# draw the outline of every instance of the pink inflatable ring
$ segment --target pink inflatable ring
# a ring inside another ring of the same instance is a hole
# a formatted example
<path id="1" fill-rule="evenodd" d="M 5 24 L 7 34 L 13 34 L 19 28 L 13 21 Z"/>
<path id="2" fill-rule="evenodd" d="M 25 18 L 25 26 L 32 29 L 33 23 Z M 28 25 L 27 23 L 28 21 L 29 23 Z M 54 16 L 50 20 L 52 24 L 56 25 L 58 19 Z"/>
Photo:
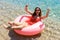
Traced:
<path id="1" fill-rule="evenodd" d="M 38 34 L 42 32 L 45 26 L 42 22 L 43 21 L 39 21 L 37 22 L 32 25 L 27 26 L 29 27 L 25 27 L 21 29 L 20 29 L 16 30 L 18 29 L 14 29 L 15 32 L 20 35 L 31 36 Z M 22 15 L 18 17 L 13 21 L 18 22 L 22 22 L 30 19 L 31 16 L 26 16 L 28 15 L 24 16 L 26 15 Z M 28 22 L 27 21 L 27 23 L 28 23 Z"/>

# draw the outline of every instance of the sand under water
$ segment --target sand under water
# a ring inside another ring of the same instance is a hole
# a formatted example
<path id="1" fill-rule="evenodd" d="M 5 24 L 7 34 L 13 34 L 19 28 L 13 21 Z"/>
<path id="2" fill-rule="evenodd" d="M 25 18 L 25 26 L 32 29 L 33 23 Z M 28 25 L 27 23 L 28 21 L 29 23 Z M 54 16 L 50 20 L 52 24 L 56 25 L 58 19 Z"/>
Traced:
<path id="1" fill-rule="evenodd" d="M 6 3 L 1 3 L 0 1 L 0 40 L 60 40 L 60 22 L 53 19 L 54 18 L 49 17 L 44 20 L 43 21 L 45 25 L 45 29 L 44 30 L 41 34 L 42 35 L 38 34 L 40 35 L 30 37 L 20 36 L 16 34 L 11 30 L 10 31 L 4 28 L 2 24 L 4 24 L 9 25 L 7 23 L 8 21 L 12 21 L 17 17 L 20 15 L 26 14 L 26 12 L 21 8 L 20 7 L 11 5 Z M 16 9 L 17 8 L 19 9 Z"/>

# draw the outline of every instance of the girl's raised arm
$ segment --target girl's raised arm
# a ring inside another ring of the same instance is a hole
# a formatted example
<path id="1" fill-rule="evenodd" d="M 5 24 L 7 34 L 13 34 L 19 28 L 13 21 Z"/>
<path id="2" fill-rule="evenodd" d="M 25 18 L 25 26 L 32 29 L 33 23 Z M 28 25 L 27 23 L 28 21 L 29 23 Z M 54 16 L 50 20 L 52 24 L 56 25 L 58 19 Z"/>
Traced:
<path id="1" fill-rule="evenodd" d="M 28 5 L 26 5 L 25 8 L 25 10 L 27 13 L 32 15 L 33 14 L 29 11 L 28 10 Z"/>
<path id="2" fill-rule="evenodd" d="M 49 13 L 50 9 L 47 9 L 47 12 L 45 16 L 41 17 L 43 19 L 47 18 Z"/>

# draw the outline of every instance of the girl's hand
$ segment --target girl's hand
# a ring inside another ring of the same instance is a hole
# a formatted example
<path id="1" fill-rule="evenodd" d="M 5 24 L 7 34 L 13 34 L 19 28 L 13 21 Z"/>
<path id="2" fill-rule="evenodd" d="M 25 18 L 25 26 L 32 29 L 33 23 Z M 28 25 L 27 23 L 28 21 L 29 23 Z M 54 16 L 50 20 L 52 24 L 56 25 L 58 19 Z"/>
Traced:
<path id="1" fill-rule="evenodd" d="M 25 11 L 31 15 L 33 14 L 28 10 L 28 5 L 25 6 Z"/>
<path id="2" fill-rule="evenodd" d="M 50 11 L 50 10 L 48 7 L 47 11 L 47 15 Z"/>
<path id="3" fill-rule="evenodd" d="M 48 7 L 47 11 L 49 12 L 50 10 Z"/>
<path id="4" fill-rule="evenodd" d="M 28 7 L 28 5 L 24 6 L 27 7 Z"/>

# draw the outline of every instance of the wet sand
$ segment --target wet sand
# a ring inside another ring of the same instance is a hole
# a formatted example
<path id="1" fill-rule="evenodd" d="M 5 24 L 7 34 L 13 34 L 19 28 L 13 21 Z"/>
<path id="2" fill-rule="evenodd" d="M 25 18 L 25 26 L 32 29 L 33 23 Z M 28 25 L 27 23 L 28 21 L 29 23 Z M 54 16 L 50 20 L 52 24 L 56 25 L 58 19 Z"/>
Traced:
<path id="1" fill-rule="evenodd" d="M 10 31 L 4 28 L 2 24 L 4 24 L 9 25 L 7 23 L 8 21 L 12 21 L 17 17 L 20 15 L 25 14 L 27 13 L 21 8 L 20 7 L 11 5 L 6 3 L 1 3 L 0 1 L 0 40 L 60 40 L 60 22 L 58 22 L 54 20 L 52 20 L 54 19 L 49 17 L 47 18 L 43 21 L 45 25 L 45 29 L 44 30 L 41 34 L 40 36 L 40 34 L 35 36 L 30 37 L 20 36 L 15 33 L 11 30 Z M 16 8 L 17 8 L 17 9 L 16 10 Z"/>

